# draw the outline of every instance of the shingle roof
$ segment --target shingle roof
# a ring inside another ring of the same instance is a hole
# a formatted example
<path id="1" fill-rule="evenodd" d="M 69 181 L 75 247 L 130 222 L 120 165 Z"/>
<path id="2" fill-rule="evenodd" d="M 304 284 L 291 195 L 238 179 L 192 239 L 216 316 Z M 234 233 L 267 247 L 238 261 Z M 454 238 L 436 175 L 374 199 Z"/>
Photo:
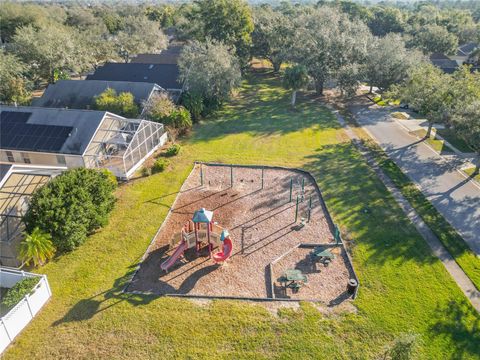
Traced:
<path id="1" fill-rule="evenodd" d="M 458 69 L 458 65 L 456 61 L 448 59 L 437 59 L 433 58 L 429 59 L 431 60 L 432 64 L 444 71 L 446 73 L 452 73 Z"/>
<path id="2" fill-rule="evenodd" d="M 24 107 L 2 106 L 0 114 L 0 148 L 7 150 L 45 152 L 78 155 L 82 155 L 87 147 L 106 114 L 104 111 L 72 110 L 35 107 Z"/>
<path id="3" fill-rule="evenodd" d="M 183 45 L 174 45 L 176 46 L 171 46 L 167 49 L 164 50 L 157 54 L 139 54 L 135 57 L 131 59 L 131 63 L 135 63 L 158 64 L 177 64 L 180 54 L 183 48 Z"/>
<path id="4" fill-rule="evenodd" d="M 430 56 L 430 60 L 450 60 L 450 58 L 444 54 L 442 53 L 432 53 Z"/>
<path id="5" fill-rule="evenodd" d="M 153 83 L 118 81 L 94 80 L 80 81 L 82 80 L 61 80 L 54 84 L 50 84 L 41 98 L 33 100 L 32 106 L 80 109 L 88 109 L 95 97 L 100 94 L 108 88 L 114 89 L 117 93 L 124 92 L 128 92 L 133 94 L 136 103 L 140 105 L 144 101 L 148 99 L 154 90 L 162 90 L 159 86 Z"/>
<path id="6" fill-rule="evenodd" d="M 179 75 L 179 70 L 177 65 L 171 64 L 154 64 L 132 63 L 106 63 L 106 64 L 98 68 L 93 75 L 87 76 L 87 80 L 98 80 L 119 81 L 142 82 L 155 83 L 167 90 L 174 89 L 180 89 L 183 87 L 177 82 Z"/>
<path id="7" fill-rule="evenodd" d="M 467 56 L 471 54 L 475 49 L 479 47 L 479 44 L 472 42 L 470 43 L 464 44 L 458 47 L 456 56 Z"/>

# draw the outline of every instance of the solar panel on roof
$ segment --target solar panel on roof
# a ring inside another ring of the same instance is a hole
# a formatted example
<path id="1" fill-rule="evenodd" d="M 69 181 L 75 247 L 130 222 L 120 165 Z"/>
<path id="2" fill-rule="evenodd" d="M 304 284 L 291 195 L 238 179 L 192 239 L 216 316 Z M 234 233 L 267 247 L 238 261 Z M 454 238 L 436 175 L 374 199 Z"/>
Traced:
<path id="1" fill-rule="evenodd" d="M 30 112 L 25 112 L 5 111 L 1 111 L 0 115 L 0 119 L 3 121 L 13 121 L 25 123 L 27 122 L 32 113 Z"/>
<path id="2" fill-rule="evenodd" d="M 60 150 L 74 127 L 51 125 L 29 124 L 27 122 L 31 113 L 24 112 L 2 111 L 0 114 L 0 142 L 2 148 L 7 149 L 29 151 L 35 151 L 56 152 Z"/>

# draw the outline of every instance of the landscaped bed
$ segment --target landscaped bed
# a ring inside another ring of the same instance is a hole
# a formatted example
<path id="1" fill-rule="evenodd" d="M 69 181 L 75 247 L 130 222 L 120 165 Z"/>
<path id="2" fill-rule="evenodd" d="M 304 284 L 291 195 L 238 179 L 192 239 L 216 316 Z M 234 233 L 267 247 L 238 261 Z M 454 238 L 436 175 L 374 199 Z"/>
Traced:
<path id="1" fill-rule="evenodd" d="M 335 248 L 336 257 L 328 267 L 317 263 L 315 271 L 311 271 L 313 264 L 305 265 L 305 249 L 296 249 L 276 263 L 274 273 L 270 273 L 270 263 L 300 244 L 333 244 L 333 225 L 312 178 L 304 173 L 287 169 L 219 166 L 197 164 L 185 182 L 168 217 L 157 234 L 128 290 L 159 294 L 254 298 L 272 298 L 272 284 L 283 271 L 289 268 L 301 269 L 310 281 L 298 291 L 286 297 L 298 300 L 307 299 L 330 303 L 339 298 L 347 299 L 346 291 L 348 280 L 355 276 L 342 244 Z M 189 249 L 167 273 L 161 270 L 161 265 L 174 251 L 178 243 L 182 226 L 192 218 L 194 211 L 205 208 L 214 212 L 213 220 L 222 228 L 228 229 L 233 242 L 233 255 L 225 264 L 219 265 L 209 258 L 207 250 L 197 256 L 195 249 Z M 295 221 L 297 197 L 299 202 L 297 220 Z M 310 221 L 307 220 L 311 201 Z M 292 194 L 290 202 L 290 184 L 292 184 Z"/>

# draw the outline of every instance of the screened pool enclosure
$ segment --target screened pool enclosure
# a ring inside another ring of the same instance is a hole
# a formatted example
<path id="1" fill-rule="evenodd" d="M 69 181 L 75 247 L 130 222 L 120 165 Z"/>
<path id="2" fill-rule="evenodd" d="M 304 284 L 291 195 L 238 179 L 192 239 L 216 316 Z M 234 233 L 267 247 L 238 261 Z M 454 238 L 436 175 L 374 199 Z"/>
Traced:
<path id="1" fill-rule="evenodd" d="M 163 124 L 137 119 L 128 119 L 110 116 L 103 121 L 96 134 L 84 155 L 84 159 L 86 167 L 100 167 L 109 169 L 116 176 L 123 179 L 129 178 L 144 161 L 149 156 L 160 146 L 166 142 L 167 136 Z"/>

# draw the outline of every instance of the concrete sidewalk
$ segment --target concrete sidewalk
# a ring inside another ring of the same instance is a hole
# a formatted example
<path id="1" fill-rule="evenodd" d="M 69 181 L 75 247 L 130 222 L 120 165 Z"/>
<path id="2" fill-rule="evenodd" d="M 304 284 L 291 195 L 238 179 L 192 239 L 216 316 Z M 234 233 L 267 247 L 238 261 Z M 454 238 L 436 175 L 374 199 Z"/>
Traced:
<path id="1" fill-rule="evenodd" d="M 445 157 L 440 155 L 420 140 L 410 134 L 394 120 L 390 116 L 390 110 L 375 108 L 371 109 L 365 104 L 355 104 L 350 107 L 358 123 L 369 132 L 389 156 L 420 189 L 428 199 L 465 240 L 476 254 L 480 254 L 480 187 L 473 181 L 460 174 L 456 169 L 462 165 L 464 159 L 457 157 Z"/>

